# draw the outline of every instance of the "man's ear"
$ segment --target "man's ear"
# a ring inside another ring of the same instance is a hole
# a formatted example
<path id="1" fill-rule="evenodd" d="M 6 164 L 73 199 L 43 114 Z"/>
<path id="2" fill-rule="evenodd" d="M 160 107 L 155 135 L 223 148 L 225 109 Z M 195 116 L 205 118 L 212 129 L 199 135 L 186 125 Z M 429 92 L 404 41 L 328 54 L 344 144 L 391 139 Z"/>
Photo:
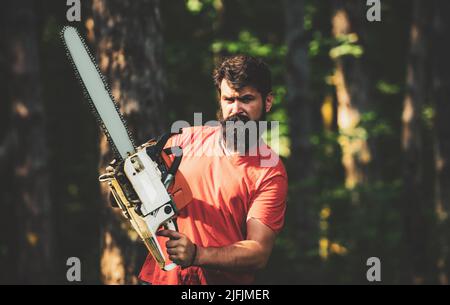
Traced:
<path id="1" fill-rule="evenodd" d="M 265 103 L 265 108 L 266 112 L 269 112 L 273 104 L 273 93 L 271 92 L 267 95 Z"/>

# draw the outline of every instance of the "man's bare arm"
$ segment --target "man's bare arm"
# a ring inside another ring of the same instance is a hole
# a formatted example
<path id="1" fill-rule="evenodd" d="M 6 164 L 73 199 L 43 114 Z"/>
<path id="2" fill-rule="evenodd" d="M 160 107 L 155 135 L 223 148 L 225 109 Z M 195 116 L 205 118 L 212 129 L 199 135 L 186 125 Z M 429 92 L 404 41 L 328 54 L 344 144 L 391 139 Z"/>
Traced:
<path id="1" fill-rule="evenodd" d="M 158 235 L 165 236 L 171 238 L 166 244 L 168 253 L 171 260 L 183 267 L 194 265 L 219 269 L 234 270 L 256 270 L 264 268 L 270 256 L 275 241 L 276 233 L 257 219 L 252 218 L 247 221 L 247 239 L 224 247 L 203 247 L 197 246 L 195 260 L 193 261 L 195 247 L 191 241 L 183 234 L 175 231 L 165 230 L 158 232 Z"/>
<path id="2" fill-rule="evenodd" d="M 252 218 L 247 221 L 247 239 L 242 241 L 237 242 L 229 246 L 217 248 L 213 247 L 203 248 L 199 248 L 198 251 L 197 257 L 194 263 L 196 265 L 221 269 L 248 269 L 255 270 L 264 268 L 268 260 L 271 253 L 276 235 L 272 230 L 258 220 Z"/>

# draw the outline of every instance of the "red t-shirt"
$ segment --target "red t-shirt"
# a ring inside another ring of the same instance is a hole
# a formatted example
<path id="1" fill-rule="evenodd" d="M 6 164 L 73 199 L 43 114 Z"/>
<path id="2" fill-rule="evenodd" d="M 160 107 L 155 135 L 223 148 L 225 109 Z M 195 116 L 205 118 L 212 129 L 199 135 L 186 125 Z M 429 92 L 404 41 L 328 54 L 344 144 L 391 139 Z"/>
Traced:
<path id="1" fill-rule="evenodd" d="M 222 147 L 219 143 L 221 132 L 220 126 L 213 127 L 207 126 L 183 128 L 182 134 L 173 136 L 166 146 L 181 146 L 183 150 L 183 157 L 179 170 L 186 180 L 191 190 L 193 199 L 187 206 L 180 211 L 177 220 L 179 231 L 189 237 L 191 241 L 202 247 L 223 247 L 246 239 L 246 221 L 251 218 L 256 218 L 274 231 L 278 233 L 283 226 L 286 207 L 287 183 L 287 175 L 281 159 L 267 145 L 263 145 L 266 151 L 255 156 L 226 155 Z M 213 269 L 194 266 L 182 269 L 178 265 L 173 271 L 161 271 L 149 253 L 139 275 L 140 279 L 153 284 L 251 284 L 254 279 L 254 274 L 246 272 L 221 271 Z M 165 254 L 166 251 L 165 243 L 168 239 L 164 237 L 157 237 Z"/>

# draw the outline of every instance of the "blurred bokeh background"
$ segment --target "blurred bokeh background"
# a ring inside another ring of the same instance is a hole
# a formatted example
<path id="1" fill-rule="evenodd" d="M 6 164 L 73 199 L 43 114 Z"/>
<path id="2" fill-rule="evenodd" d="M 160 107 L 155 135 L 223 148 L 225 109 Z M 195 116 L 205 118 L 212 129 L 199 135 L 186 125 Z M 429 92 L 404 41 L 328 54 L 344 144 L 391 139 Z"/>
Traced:
<path id="1" fill-rule="evenodd" d="M 289 197 L 285 228 L 278 238 L 268 267 L 258 274 L 258 284 L 337 284 L 366 283 L 367 258 L 380 257 L 382 284 L 448 284 L 450 272 L 450 162 L 450 42 L 450 2 L 443 0 L 381 0 L 381 21 L 369 22 L 366 13 L 372 6 L 361 0 L 257 0 L 81 0 L 80 22 L 68 22 L 66 14 L 70 6 L 64 1 L 7 0 L 2 2 L 0 13 L 0 283 L 66 283 L 67 257 L 80 257 L 83 283 L 133 283 L 146 255 L 145 248 L 106 199 L 106 191 L 96 179 L 112 156 L 90 112 L 58 34 L 64 25 L 75 25 L 85 38 L 140 143 L 168 130 L 174 120 L 185 120 L 193 124 L 194 112 L 202 112 L 204 121 L 215 119 L 217 101 L 211 75 L 214 66 L 224 55 L 247 54 L 263 58 L 271 67 L 274 82 L 275 106 L 267 119 L 280 121 L 280 153 L 289 173 Z"/>

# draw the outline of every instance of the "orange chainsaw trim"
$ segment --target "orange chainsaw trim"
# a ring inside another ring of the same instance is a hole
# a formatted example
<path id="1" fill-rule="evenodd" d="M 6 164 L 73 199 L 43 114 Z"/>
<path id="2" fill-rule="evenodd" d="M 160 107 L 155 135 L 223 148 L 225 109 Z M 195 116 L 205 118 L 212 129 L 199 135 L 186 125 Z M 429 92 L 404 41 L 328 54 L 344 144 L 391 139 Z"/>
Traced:
<path id="1" fill-rule="evenodd" d="M 174 202 L 178 211 L 182 209 L 191 202 L 193 197 L 191 191 L 185 178 L 179 170 L 178 170 L 175 175 L 174 183 L 168 188 L 168 192 L 172 195 Z M 163 151 L 161 152 L 161 156 L 167 167 L 168 168 L 171 166 L 173 159 Z"/>

